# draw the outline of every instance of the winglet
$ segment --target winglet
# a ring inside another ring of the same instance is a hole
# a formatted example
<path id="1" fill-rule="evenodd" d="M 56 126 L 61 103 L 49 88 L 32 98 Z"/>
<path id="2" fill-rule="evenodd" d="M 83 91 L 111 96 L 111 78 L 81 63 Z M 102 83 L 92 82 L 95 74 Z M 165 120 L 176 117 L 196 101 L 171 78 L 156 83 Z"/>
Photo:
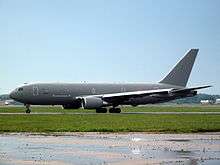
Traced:
<path id="1" fill-rule="evenodd" d="M 190 49 L 186 54 L 177 64 L 165 78 L 158 83 L 160 83 L 172 85 L 186 87 L 192 69 L 197 55 L 199 50 L 200 49 Z"/>

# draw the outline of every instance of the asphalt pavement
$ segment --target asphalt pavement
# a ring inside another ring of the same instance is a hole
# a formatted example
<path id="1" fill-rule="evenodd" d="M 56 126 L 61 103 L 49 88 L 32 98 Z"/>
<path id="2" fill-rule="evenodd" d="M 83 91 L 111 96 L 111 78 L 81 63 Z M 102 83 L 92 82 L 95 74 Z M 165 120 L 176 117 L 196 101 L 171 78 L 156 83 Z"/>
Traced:
<path id="1" fill-rule="evenodd" d="M 108 113 L 95 113 L 91 112 L 93 113 L 88 112 L 84 113 L 86 112 L 81 113 L 80 111 L 80 113 L 76 112 L 69 112 L 65 113 L 61 112 L 33 112 L 29 114 L 26 114 L 25 112 L 23 113 L 0 113 L 0 115 L 25 115 L 23 114 L 28 115 L 60 115 L 64 114 L 73 115 L 86 115 L 103 114 L 110 114 Z M 144 114 L 149 115 L 147 114 L 163 115 L 172 114 L 176 115 L 181 114 L 191 114 L 195 115 L 196 114 L 213 115 L 220 115 L 220 112 L 121 112 L 120 114 Z M 113 114 L 118 114 L 120 113 L 110 113 Z"/>

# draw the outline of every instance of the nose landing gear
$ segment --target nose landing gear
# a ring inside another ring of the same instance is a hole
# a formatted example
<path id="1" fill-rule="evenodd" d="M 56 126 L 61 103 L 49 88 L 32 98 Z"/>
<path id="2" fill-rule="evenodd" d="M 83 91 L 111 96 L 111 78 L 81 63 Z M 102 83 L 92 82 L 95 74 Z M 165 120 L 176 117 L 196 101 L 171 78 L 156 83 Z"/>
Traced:
<path id="1" fill-rule="evenodd" d="M 31 112 L 30 105 L 31 104 L 26 104 L 25 107 L 26 107 L 26 111 L 24 111 L 28 114 Z"/>

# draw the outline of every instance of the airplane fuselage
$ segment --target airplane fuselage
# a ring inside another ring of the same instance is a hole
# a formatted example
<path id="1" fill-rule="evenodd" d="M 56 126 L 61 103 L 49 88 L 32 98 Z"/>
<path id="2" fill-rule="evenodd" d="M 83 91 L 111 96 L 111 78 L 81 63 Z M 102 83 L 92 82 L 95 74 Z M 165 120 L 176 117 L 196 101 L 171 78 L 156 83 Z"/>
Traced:
<path id="1" fill-rule="evenodd" d="M 26 85 L 18 88 L 13 92 L 11 94 L 11 98 L 16 98 L 16 100 L 25 104 L 38 105 L 63 105 L 69 107 L 78 108 L 82 105 L 75 99 L 80 96 L 98 95 L 115 93 L 128 92 L 148 90 L 154 90 L 172 88 L 179 88 L 176 86 L 161 84 L 140 84 L 136 83 L 132 84 L 112 84 L 104 83 L 106 84 L 90 83 L 73 83 L 75 84 L 67 83 L 40 83 L 36 84 Z M 126 100 L 119 104 L 131 105 L 135 105 L 134 106 L 142 104 L 156 103 L 163 102 L 183 97 L 179 95 L 177 96 L 168 96 L 164 97 L 156 96 L 152 97 L 152 96 L 139 97 L 131 99 Z"/>
<path id="2" fill-rule="evenodd" d="M 110 113 L 119 113 L 122 111 L 116 106 L 123 105 L 130 105 L 135 106 L 145 104 L 150 104 L 165 102 L 172 100 L 186 97 L 190 97 L 196 95 L 198 89 L 203 89 L 211 86 L 203 86 L 190 88 L 186 88 L 187 83 L 199 49 L 191 49 L 175 66 L 169 73 L 169 74 L 156 84 L 135 83 L 123 84 L 112 84 L 107 83 L 103 84 L 91 83 L 77 83 L 73 84 L 69 83 L 44 83 L 32 84 L 23 86 L 16 89 L 10 93 L 10 97 L 15 100 L 21 102 L 25 104 L 27 109 L 25 113 L 30 113 L 30 105 L 61 105 L 65 108 L 73 108 L 96 109 L 97 113 L 107 113 L 107 107 L 112 107 L 108 109 Z"/>

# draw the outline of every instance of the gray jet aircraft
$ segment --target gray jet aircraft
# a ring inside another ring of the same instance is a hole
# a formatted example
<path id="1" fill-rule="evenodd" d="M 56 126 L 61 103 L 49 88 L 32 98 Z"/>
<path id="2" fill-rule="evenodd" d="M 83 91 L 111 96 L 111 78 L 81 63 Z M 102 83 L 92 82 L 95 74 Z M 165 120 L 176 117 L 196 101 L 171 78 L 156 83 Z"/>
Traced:
<path id="1" fill-rule="evenodd" d="M 192 49 L 187 52 L 183 59 L 179 61 L 175 67 L 171 71 L 167 76 L 158 83 L 154 84 L 137 83 L 115 84 L 111 84 L 105 83 L 101 84 L 93 83 L 39 83 L 35 84 L 25 85 L 14 90 L 10 94 L 10 98 L 22 103 L 26 106 L 26 113 L 31 113 L 30 105 L 62 105 L 64 109 L 78 108 L 89 109 L 96 109 L 97 113 L 107 113 L 107 107 L 109 107 L 109 113 L 120 113 L 121 111 L 118 105 L 130 105 L 135 106 L 139 105 L 161 103 L 169 101 L 176 99 L 195 96 L 197 94 L 197 90 L 210 87 L 211 86 L 204 86 L 188 88 L 186 86 L 199 49 Z"/>

